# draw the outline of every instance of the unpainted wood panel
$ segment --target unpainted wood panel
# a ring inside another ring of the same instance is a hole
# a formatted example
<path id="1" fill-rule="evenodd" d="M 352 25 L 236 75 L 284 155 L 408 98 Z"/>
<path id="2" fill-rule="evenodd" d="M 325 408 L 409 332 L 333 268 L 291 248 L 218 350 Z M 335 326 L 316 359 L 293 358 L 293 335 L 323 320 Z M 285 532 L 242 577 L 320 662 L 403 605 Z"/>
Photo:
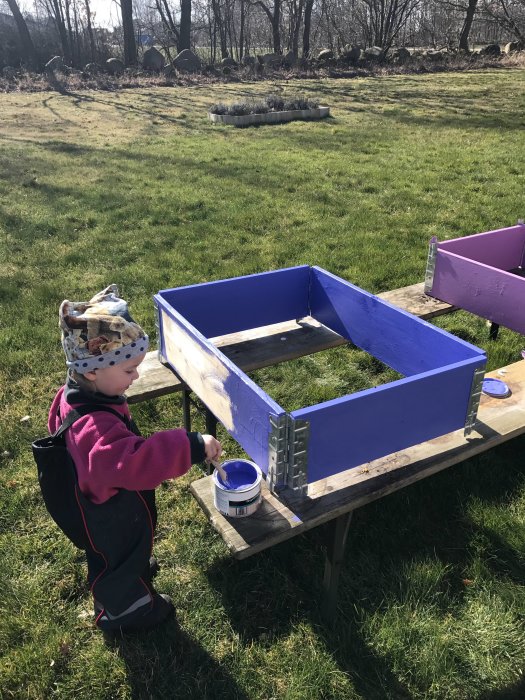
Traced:
<path id="1" fill-rule="evenodd" d="M 182 380 L 189 385 L 214 415 L 266 474 L 269 464 L 268 447 L 270 427 L 269 419 L 270 415 L 282 415 L 285 411 L 265 393 L 260 388 L 175 312 L 162 309 L 160 314 L 162 345 L 162 354 Z"/>

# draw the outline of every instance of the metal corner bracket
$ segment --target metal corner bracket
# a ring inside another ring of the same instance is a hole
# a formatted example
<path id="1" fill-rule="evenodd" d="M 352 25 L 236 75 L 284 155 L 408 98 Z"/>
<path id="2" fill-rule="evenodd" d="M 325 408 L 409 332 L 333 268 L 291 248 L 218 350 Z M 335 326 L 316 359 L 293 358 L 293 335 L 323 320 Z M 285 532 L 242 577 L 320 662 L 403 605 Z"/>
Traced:
<path id="1" fill-rule="evenodd" d="M 272 493 L 277 493 L 286 487 L 304 496 L 307 490 L 307 453 L 309 434 L 309 425 L 307 421 L 293 419 L 288 413 L 277 417 L 270 414 L 269 457 L 269 487 Z"/>
<path id="2" fill-rule="evenodd" d="M 467 411 L 464 432 L 465 437 L 469 436 L 472 431 L 475 424 L 482 391 L 482 384 L 485 373 L 486 365 L 484 365 L 475 369 L 472 382 L 471 389 Z"/>
<path id="3" fill-rule="evenodd" d="M 433 284 L 436 261 L 438 245 L 438 240 L 436 236 L 433 236 L 430 241 L 425 274 L 424 289 L 425 293 L 429 294 L 432 288 Z"/>
<path id="4" fill-rule="evenodd" d="M 166 359 L 162 354 L 161 351 L 161 332 L 160 325 L 161 327 L 160 318 L 160 311 L 159 307 L 157 303 L 154 304 L 155 320 L 155 325 L 157 348 L 157 355 L 159 363 L 164 365 L 168 363 Z"/>

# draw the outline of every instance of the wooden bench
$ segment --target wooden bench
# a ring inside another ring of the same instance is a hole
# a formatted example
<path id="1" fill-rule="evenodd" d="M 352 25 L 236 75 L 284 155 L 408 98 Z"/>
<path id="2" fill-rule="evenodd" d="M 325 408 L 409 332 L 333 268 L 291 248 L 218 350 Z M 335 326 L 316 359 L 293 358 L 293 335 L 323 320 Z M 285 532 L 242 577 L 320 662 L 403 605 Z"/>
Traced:
<path id="1" fill-rule="evenodd" d="M 323 585 L 324 591 L 323 609 L 326 617 L 331 618 L 335 613 L 338 582 L 351 515 L 355 509 L 482 452 L 525 432 L 525 362 L 519 362 L 489 375 L 504 378 L 513 392 L 508 399 L 494 399 L 482 396 L 475 430 L 465 439 L 462 429 L 310 485 L 307 498 L 299 498 L 290 492 L 276 498 L 263 483 L 263 501 L 257 512 L 248 518 L 226 519 L 214 508 L 212 476 L 204 477 L 193 482 L 190 488 L 214 528 L 218 531 L 234 557 L 242 559 L 324 524 L 328 535 Z M 214 343 L 245 372 L 342 345 L 347 341 L 313 320 L 305 319 L 299 324 L 294 321 L 212 339 Z M 140 375 L 128 392 L 128 402 L 134 403 L 182 390 L 186 428 L 190 428 L 187 400 L 191 389 L 182 384 L 172 371 L 159 363 L 155 352 L 150 352 L 139 369 Z M 421 283 L 378 295 L 383 299 L 420 317 L 427 319 L 454 311 L 454 307 L 426 296 Z M 213 416 L 207 415 L 207 430 L 214 430 Z"/>

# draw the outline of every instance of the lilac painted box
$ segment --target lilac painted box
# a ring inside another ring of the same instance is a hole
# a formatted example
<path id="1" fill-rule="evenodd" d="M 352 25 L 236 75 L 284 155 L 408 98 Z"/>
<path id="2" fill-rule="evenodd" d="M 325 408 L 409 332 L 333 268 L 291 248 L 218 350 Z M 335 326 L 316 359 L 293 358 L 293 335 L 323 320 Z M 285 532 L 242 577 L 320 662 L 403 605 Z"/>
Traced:
<path id="1" fill-rule="evenodd" d="M 521 222 L 515 226 L 494 230 L 443 242 L 431 239 L 425 284 L 425 291 L 429 295 L 525 335 L 525 225 Z"/>
<path id="2" fill-rule="evenodd" d="M 199 397 L 265 474 L 273 492 L 287 486 L 304 492 L 308 484 L 407 447 L 472 424 L 475 418 L 486 358 L 483 351 L 343 280 L 320 268 L 307 265 L 161 291 L 154 296 L 159 322 L 159 355 Z M 268 395 L 214 345 L 209 338 L 300 318 L 312 317 L 404 376 L 399 380 L 288 413 Z"/>

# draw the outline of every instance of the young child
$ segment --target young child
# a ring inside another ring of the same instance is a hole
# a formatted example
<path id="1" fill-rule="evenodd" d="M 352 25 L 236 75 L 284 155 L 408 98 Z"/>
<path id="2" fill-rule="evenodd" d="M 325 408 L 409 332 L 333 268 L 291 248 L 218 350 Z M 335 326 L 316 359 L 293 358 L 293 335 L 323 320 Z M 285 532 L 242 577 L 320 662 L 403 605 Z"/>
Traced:
<path id="1" fill-rule="evenodd" d="M 151 581 L 157 561 L 151 555 L 157 515 L 154 490 L 164 480 L 184 475 L 194 463 L 217 460 L 223 448 L 214 437 L 177 429 L 157 432 L 148 438 L 141 437 L 132 420 L 124 394 L 138 376 L 138 368 L 148 350 L 148 337 L 130 316 L 126 302 L 119 298 L 117 285 L 110 285 L 87 302 L 63 301 L 58 314 L 68 369 L 67 383 L 58 392 L 50 409 L 47 429 L 53 434 L 72 408 L 82 406 L 96 407 L 102 405 L 116 412 L 94 411 L 82 416 L 66 431 L 66 445 L 76 467 L 79 489 L 86 498 L 81 498 L 82 514 L 89 544 L 86 550 L 89 583 L 94 600 L 96 623 L 103 630 L 130 631 L 155 627 L 175 611 L 170 598 L 155 591 Z"/>

